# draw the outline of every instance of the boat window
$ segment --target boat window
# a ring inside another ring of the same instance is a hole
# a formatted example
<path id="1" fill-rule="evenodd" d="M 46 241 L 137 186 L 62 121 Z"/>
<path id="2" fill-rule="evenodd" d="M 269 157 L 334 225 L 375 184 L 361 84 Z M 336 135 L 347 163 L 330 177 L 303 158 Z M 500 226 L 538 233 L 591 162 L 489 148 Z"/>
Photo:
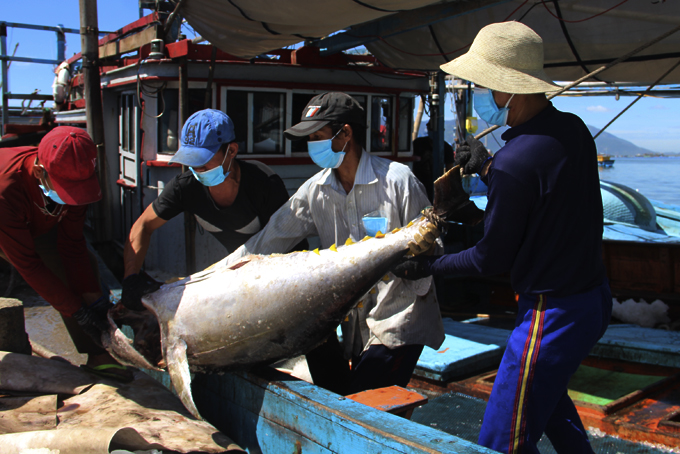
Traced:
<path id="1" fill-rule="evenodd" d="M 370 136 L 371 144 L 371 151 L 392 151 L 392 132 L 393 117 L 392 108 L 392 98 L 387 96 L 372 96 L 371 123 L 371 132 Z"/>
<path id="2" fill-rule="evenodd" d="M 283 139 L 283 132 L 285 124 L 285 93 L 263 92 L 255 92 L 253 95 L 253 112 L 252 133 L 253 143 L 252 152 L 258 154 L 281 154 L 285 151 Z M 252 151 L 248 149 L 249 154 Z"/>
<path id="3" fill-rule="evenodd" d="M 234 90 L 227 90 L 226 101 L 226 113 L 234 123 L 236 140 L 242 153 L 261 154 L 285 154 L 285 144 L 283 134 L 285 128 L 286 102 L 286 94 L 282 92 Z"/>
<path id="4" fill-rule="evenodd" d="M 227 90 L 226 112 L 234 124 L 236 141 L 239 146 L 239 152 L 246 153 L 248 142 L 248 91 Z"/>
<path id="5" fill-rule="evenodd" d="M 134 126 L 134 95 L 128 94 L 130 95 L 121 95 L 120 100 L 120 106 L 121 110 L 120 115 L 120 137 L 119 135 L 121 149 L 125 151 L 133 151 L 135 146 L 134 139 L 136 129 Z"/>
<path id="6" fill-rule="evenodd" d="M 398 151 L 411 151 L 411 139 L 413 127 L 412 120 L 413 120 L 414 98 L 410 96 L 401 96 L 399 99 L 399 108 L 398 113 L 399 117 L 398 130 Z"/>
<path id="7" fill-rule="evenodd" d="M 301 119 L 303 110 L 309 102 L 316 94 L 312 93 L 293 93 L 292 98 L 292 109 L 291 114 L 292 122 L 291 126 L 297 124 Z M 291 152 L 307 152 L 307 139 L 306 137 L 300 140 L 291 141 Z"/>
<path id="8" fill-rule="evenodd" d="M 173 154 L 178 150 L 181 129 L 179 122 L 179 89 L 166 89 L 162 90 L 162 98 L 157 103 L 158 110 L 157 115 L 160 115 L 158 119 L 158 153 Z M 188 116 L 198 111 L 203 109 L 205 97 L 205 89 L 188 89 Z"/>

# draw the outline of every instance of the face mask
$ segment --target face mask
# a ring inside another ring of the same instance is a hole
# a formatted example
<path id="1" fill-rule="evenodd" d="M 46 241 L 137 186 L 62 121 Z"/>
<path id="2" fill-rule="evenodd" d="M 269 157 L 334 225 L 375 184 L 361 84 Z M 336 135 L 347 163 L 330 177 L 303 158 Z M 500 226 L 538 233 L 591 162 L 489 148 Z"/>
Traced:
<path id="1" fill-rule="evenodd" d="M 387 233 L 387 228 L 388 222 L 387 218 L 379 215 L 379 213 L 373 213 L 363 216 L 362 221 L 368 236 L 375 237 L 378 232 L 383 233 Z"/>
<path id="2" fill-rule="evenodd" d="M 473 101 L 475 110 L 480 117 L 489 124 L 493 125 L 504 126 L 507 124 L 507 119 L 509 111 L 508 105 L 514 96 L 514 93 L 503 108 L 498 107 L 493 97 L 492 91 L 489 89 L 475 87 Z"/>
<path id="3" fill-rule="evenodd" d="M 39 186 L 43 192 L 44 196 L 49 198 L 55 202 L 61 205 L 65 205 L 66 203 L 60 198 L 55 190 L 46 188 L 48 187 L 45 186 L 47 185 L 39 184 Z M 43 169 L 46 173 L 46 171 L 42 165 L 39 166 L 43 168 Z"/>
<path id="4" fill-rule="evenodd" d="M 226 159 L 229 150 L 226 151 L 225 156 L 222 163 L 218 166 L 213 169 L 207 171 L 201 172 L 196 172 L 191 166 L 189 168 L 197 180 L 204 185 L 209 187 L 211 186 L 215 186 L 222 183 L 230 173 L 230 168 L 233 161 L 233 157 L 225 174 L 222 170 L 222 167 Z"/>
<path id="5" fill-rule="evenodd" d="M 341 164 L 344 158 L 345 153 L 344 150 L 347 144 L 346 142 L 344 147 L 343 145 L 343 150 L 339 152 L 334 152 L 332 149 L 332 140 L 343 130 L 341 129 L 330 139 L 314 141 L 309 141 L 307 144 L 310 157 L 317 165 L 323 168 L 338 168 Z"/>

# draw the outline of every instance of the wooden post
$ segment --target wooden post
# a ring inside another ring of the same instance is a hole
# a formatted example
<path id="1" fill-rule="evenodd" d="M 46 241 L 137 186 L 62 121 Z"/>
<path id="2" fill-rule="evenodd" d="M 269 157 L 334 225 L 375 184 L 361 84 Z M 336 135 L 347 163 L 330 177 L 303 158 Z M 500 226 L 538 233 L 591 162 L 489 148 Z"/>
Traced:
<path id="1" fill-rule="evenodd" d="M 23 305 L 22 301 L 10 298 L 0 298 L 0 351 L 4 351 L 31 355 L 31 347 L 25 329 Z"/>
<path id="2" fill-rule="evenodd" d="M 107 172 L 107 162 L 105 148 L 100 72 L 97 63 L 99 57 L 98 38 L 98 27 L 97 4 L 96 0 L 80 0 L 79 4 L 80 10 L 80 26 L 82 57 L 82 64 L 84 84 L 84 94 L 86 105 L 86 111 L 87 131 L 97 147 L 97 173 L 103 196 L 101 201 L 93 205 L 94 217 L 94 226 L 95 238 L 99 241 L 110 240 L 112 236 L 112 223 L 107 221 L 111 198 Z"/>
<path id="3" fill-rule="evenodd" d="M 195 238 L 196 222 L 194 217 L 191 213 L 185 212 L 184 215 L 185 241 L 185 266 L 187 275 L 195 273 Z M 179 130 L 181 130 L 189 115 L 189 99 L 188 76 L 188 70 L 187 61 L 180 62 L 179 73 Z M 182 166 L 182 172 L 187 171 L 186 166 Z"/>

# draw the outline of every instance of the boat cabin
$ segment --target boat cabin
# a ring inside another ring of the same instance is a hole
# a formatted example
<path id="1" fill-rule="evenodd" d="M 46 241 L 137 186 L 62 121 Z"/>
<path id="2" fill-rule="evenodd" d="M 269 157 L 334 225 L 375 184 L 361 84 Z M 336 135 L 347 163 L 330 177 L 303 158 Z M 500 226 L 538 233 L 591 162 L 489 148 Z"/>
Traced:
<path id="1" fill-rule="evenodd" d="M 415 71 L 396 71 L 381 65 L 374 57 L 367 55 L 337 54 L 329 57 L 320 56 L 318 48 L 305 46 L 295 49 L 282 49 L 248 60 L 232 56 L 208 44 L 198 44 L 186 38 L 164 45 L 159 39 L 136 50 L 136 55 L 106 57 L 107 52 L 120 52 L 107 44 L 122 43 L 106 37 L 100 40 L 100 58 L 105 58 L 100 71 L 102 94 L 107 175 L 106 190 L 108 196 L 106 218 L 111 230 L 112 240 L 120 247 L 135 220 L 163 189 L 165 184 L 182 171 L 182 166 L 168 162 L 178 148 L 181 129 L 185 119 L 198 110 L 211 107 L 226 112 L 234 122 L 239 151 L 238 159 L 257 160 L 267 165 L 280 175 L 290 195 L 307 179 L 320 170 L 307 155 L 305 140 L 294 142 L 284 139 L 283 131 L 299 121 L 303 109 L 311 98 L 326 91 L 342 91 L 351 95 L 364 107 L 366 114 L 366 151 L 409 164 L 413 159 L 414 107 L 418 97 L 430 93 L 429 78 L 426 73 Z M 198 224 L 195 235 L 185 235 L 185 220 L 178 216 L 155 233 L 145 263 L 146 270 L 160 278 L 181 276 L 206 267 L 228 255 L 228 251 Z M 56 117 L 56 124 L 85 127 L 86 117 L 82 83 L 76 55 L 69 62 L 71 74 L 68 96 Z M 141 27 L 152 19 L 155 13 L 128 26 Z"/>

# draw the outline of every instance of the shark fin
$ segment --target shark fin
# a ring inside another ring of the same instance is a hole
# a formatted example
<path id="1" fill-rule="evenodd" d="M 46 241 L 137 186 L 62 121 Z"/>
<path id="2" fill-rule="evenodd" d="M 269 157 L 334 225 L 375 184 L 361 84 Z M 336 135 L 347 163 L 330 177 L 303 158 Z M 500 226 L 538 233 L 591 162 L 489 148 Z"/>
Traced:
<path id="1" fill-rule="evenodd" d="M 166 345 L 165 354 L 165 359 L 172 383 L 181 401 L 189 412 L 199 420 L 203 420 L 194 404 L 191 392 L 191 377 L 186 353 L 187 351 L 187 345 L 181 338 L 177 338 L 165 344 Z"/>

